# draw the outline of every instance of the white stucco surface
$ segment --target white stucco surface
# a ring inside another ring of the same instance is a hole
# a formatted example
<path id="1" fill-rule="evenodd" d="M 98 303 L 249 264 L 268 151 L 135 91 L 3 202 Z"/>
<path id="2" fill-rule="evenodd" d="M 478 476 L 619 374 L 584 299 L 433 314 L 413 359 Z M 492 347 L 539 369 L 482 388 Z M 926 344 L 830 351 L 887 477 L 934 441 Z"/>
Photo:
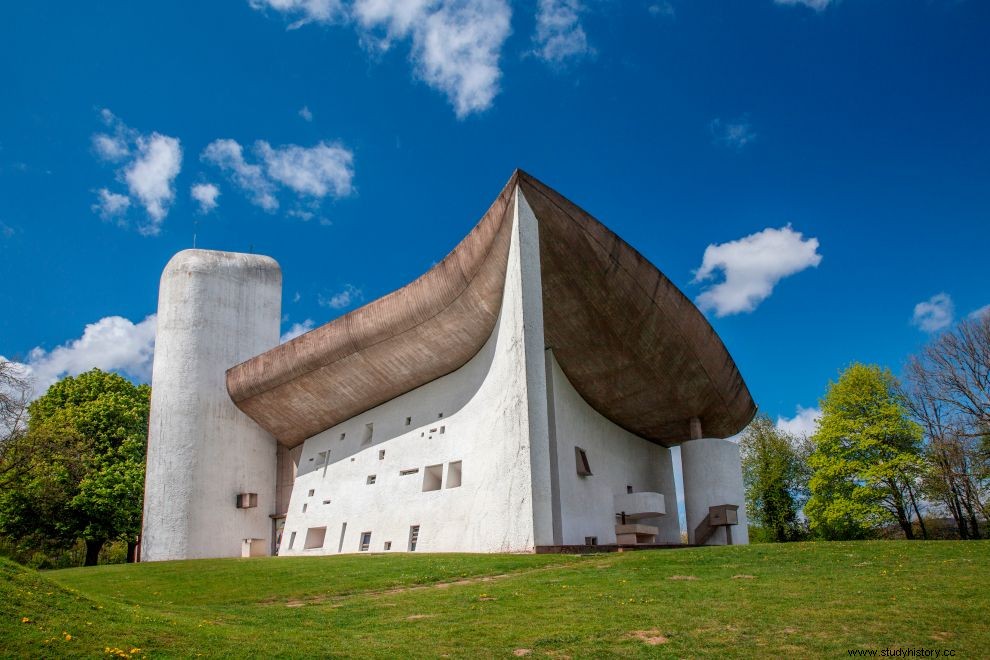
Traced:
<path id="1" fill-rule="evenodd" d="M 255 547 L 268 547 L 271 537 L 276 461 L 275 440 L 233 405 L 226 391 L 225 372 L 228 367 L 278 345 L 281 297 L 281 273 L 277 263 L 265 256 L 188 249 L 172 257 L 161 277 L 149 428 L 141 560 L 150 561 L 207 557 L 241 557 L 244 539 L 265 539 Z M 258 494 L 257 508 L 236 509 L 237 493 Z"/>
<path id="2" fill-rule="evenodd" d="M 738 444 L 729 441 L 713 438 L 702 438 L 684 442 L 680 445 L 686 518 L 689 543 L 695 543 L 695 530 L 708 514 L 710 506 L 729 504 L 738 505 L 738 524 L 731 527 L 732 545 L 748 544 L 748 521 L 746 516 L 745 495 Z M 722 545 L 726 543 L 725 527 L 719 527 L 708 541 L 708 545 Z"/>

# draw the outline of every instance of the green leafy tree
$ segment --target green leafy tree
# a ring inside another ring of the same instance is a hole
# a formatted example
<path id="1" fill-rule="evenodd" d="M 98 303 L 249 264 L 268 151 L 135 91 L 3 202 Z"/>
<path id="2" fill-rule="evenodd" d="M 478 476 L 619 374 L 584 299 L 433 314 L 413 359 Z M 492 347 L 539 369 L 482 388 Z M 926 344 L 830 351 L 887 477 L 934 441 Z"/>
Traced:
<path id="1" fill-rule="evenodd" d="M 810 497 L 804 509 L 812 532 L 828 539 L 850 539 L 870 537 L 882 526 L 893 521 L 899 525 L 908 539 L 914 538 L 912 522 L 915 515 L 922 523 L 916 500 L 918 480 L 924 469 L 921 453 L 921 428 L 909 418 L 897 381 L 888 369 L 856 363 L 845 370 L 836 382 L 831 382 L 821 404 L 822 414 L 817 431 L 812 438 L 813 448 L 808 460 L 811 476 L 809 482 Z"/>
<path id="2" fill-rule="evenodd" d="M 125 539 L 131 544 L 140 529 L 147 429 L 150 400 L 150 386 L 136 386 L 120 376 L 95 369 L 75 377 L 67 377 L 51 386 L 46 394 L 30 404 L 25 442 L 30 446 L 44 446 L 46 451 L 31 453 L 28 469 L 0 495 L 0 533 L 17 538 L 34 537 L 68 545 L 80 538 L 87 542 L 86 565 L 94 565 L 102 547 L 108 540 Z"/>
<path id="3" fill-rule="evenodd" d="M 794 541 L 802 537 L 802 528 L 798 514 L 806 497 L 806 469 L 798 439 L 776 427 L 773 421 L 766 415 L 758 415 L 745 430 L 740 441 L 743 474 L 746 491 L 747 512 L 749 519 L 759 526 L 768 539 L 778 542 Z"/>

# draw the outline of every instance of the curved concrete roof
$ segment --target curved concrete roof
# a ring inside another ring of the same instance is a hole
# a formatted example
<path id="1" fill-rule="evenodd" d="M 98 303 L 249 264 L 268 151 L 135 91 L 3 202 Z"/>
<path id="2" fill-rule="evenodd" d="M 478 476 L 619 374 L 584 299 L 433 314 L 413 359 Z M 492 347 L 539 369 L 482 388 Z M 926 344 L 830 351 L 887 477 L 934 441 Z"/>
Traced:
<path id="1" fill-rule="evenodd" d="M 738 432 L 751 420 L 757 409 L 730 355 L 704 316 L 655 266 L 594 218 L 533 177 L 518 170 L 474 229 L 442 262 L 403 288 L 228 370 L 227 388 L 236 405 L 285 445 L 294 446 L 311 436 L 463 366 L 483 345 L 493 330 L 500 309 L 509 247 L 514 196 L 518 187 L 533 210 L 539 225 L 545 339 L 569 380 L 588 403 L 611 421 L 646 439 L 666 445 L 689 439 L 689 419 L 697 416 L 707 437 L 726 437 Z"/>

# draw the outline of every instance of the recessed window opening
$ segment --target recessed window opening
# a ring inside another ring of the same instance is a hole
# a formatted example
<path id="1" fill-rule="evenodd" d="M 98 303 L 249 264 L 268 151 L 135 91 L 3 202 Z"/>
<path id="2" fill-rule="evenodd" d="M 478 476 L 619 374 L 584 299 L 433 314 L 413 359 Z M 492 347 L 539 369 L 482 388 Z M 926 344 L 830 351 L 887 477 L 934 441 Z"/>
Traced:
<path id="1" fill-rule="evenodd" d="M 585 545 L 590 546 L 598 546 L 598 537 L 594 536 L 585 537 Z"/>
<path id="2" fill-rule="evenodd" d="M 315 489 L 309 489 L 308 492 L 308 496 L 311 497 L 315 494 Z"/>
<path id="3" fill-rule="evenodd" d="M 442 463 L 437 465 L 427 466 L 424 471 L 423 492 L 441 490 L 443 467 Z"/>
<path id="4" fill-rule="evenodd" d="M 386 541 L 384 544 L 384 550 L 387 551 L 391 550 L 392 542 L 390 541 Z"/>
<path id="5" fill-rule="evenodd" d="M 346 433 L 342 432 L 340 435 L 339 440 L 344 440 L 346 435 Z"/>
<path id="6" fill-rule="evenodd" d="M 400 476 L 406 476 L 418 473 L 419 472 L 419 468 L 413 468 L 409 469 L 401 470 L 399 473 Z"/>
<path id="7" fill-rule="evenodd" d="M 324 451 L 323 452 L 319 452 L 317 456 L 317 460 L 316 465 L 324 465 L 327 460 L 327 456 L 328 452 Z"/>
<path id="8" fill-rule="evenodd" d="M 370 550 L 371 536 L 372 532 L 368 531 L 366 532 L 362 532 L 359 547 L 359 551 L 366 552 Z"/>
<path id="9" fill-rule="evenodd" d="M 628 494 L 632 494 L 633 492 L 633 488 L 631 485 L 627 485 L 626 488 L 627 495 Z"/>
<path id="10" fill-rule="evenodd" d="M 368 476 L 366 481 L 367 485 L 372 485 L 376 483 L 376 475 L 373 474 Z"/>
<path id="11" fill-rule="evenodd" d="M 449 462 L 448 468 L 447 483 L 447 488 L 453 488 L 460 487 L 462 482 L 462 461 Z"/>
<path id="12" fill-rule="evenodd" d="M 406 417 L 405 420 L 405 426 L 410 426 L 412 422 L 412 417 Z"/>
<path id="13" fill-rule="evenodd" d="M 438 418 L 443 418 L 444 414 L 445 413 L 441 412 L 438 414 Z"/>
<path id="14" fill-rule="evenodd" d="M 338 547 L 338 553 L 341 553 L 345 537 L 347 525 L 347 521 L 342 523 Z"/>
<path id="15" fill-rule="evenodd" d="M 308 505 L 307 503 L 304 503 L 302 507 L 302 512 L 304 513 L 307 511 Z"/>
<path id="16" fill-rule="evenodd" d="M 575 447 L 576 469 L 578 475 L 583 476 L 593 476 L 590 467 L 586 451 L 579 447 Z"/>
<path id="17" fill-rule="evenodd" d="M 325 505 L 331 504 L 331 499 L 326 499 L 321 502 Z"/>
<path id="18" fill-rule="evenodd" d="M 290 536 L 288 547 L 289 550 L 293 549 L 294 542 L 297 534 L 294 530 Z"/>
<path id="19" fill-rule="evenodd" d="M 310 528 L 307 531 L 304 549 L 311 549 L 323 547 L 326 533 L 326 526 Z"/>
<path id="20" fill-rule="evenodd" d="M 366 445 L 372 443 L 373 434 L 374 430 L 373 423 L 369 423 L 365 425 L 364 433 L 362 439 L 362 445 Z"/>
<path id="21" fill-rule="evenodd" d="M 384 450 L 379 450 L 378 455 L 379 460 L 384 460 L 385 456 L 385 450 L 383 449 Z"/>
<path id="22" fill-rule="evenodd" d="M 419 525 L 414 525 L 410 527 L 408 547 L 409 551 L 415 551 L 417 547 L 419 537 L 420 527 Z"/>
<path id="23" fill-rule="evenodd" d="M 236 499 L 236 508 L 250 508 L 257 507 L 258 503 L 258 497 L 256 493 L 239 493 Z"/>
<path id="24" fill-rule="evenodd" d="M 444 434 L 445 432 L 445 426 L 440 426 L 439 432 L 440 434 Z"/>

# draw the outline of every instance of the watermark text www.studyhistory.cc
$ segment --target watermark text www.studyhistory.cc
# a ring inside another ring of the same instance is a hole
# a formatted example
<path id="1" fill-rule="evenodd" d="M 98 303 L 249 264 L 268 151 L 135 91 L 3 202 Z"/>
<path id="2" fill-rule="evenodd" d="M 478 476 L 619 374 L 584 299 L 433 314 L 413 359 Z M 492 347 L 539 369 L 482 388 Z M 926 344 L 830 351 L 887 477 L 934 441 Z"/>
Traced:
<path id="1" fill-rule="evenodd" d="M 854 657 L 874 657 L 897 658 L 944 658 L 956 656 L 956 649 L 915 647 L 917 648 L 894 648 L 872 649 L 863 649 L 847 650 L 848 655 Z"/>

